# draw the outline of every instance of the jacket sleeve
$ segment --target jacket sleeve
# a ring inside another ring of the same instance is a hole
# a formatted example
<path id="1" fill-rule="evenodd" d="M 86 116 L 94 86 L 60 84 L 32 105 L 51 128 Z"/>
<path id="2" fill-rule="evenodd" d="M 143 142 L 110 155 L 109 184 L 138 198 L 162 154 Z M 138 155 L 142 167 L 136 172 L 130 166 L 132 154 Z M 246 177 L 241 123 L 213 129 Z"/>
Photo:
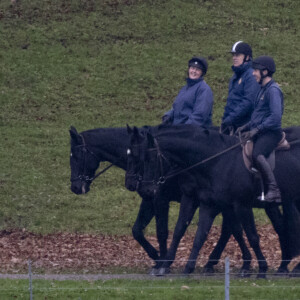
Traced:
<path id="1" fill-rule="evenodd" d="M 174 109 L 173 108 L 171 109 L 165 113 L 164 114 L 162 118 L 166 117 L 170 117 L 171 120 L 175 119 L 174 118 Z"/>
<path id="2" fill-rule="evenodd" d="M 238 120 L 239 120 L 253 111 L 255 98 L 260 88 L 253 75 L 249 75 L 245 78 L 244 79 L 244 94 L 239 103 L 229 114 L 227 118 L 223 120 L 226 123 L 234 123 Z"/>
<path id="3" fill-rule="evenodd" d="M 210 122 L 207 121 L 211 118 L 211 117 L 213 105 L 213 95 L 212 91 L 208 85 L 207 84 L 204 88 L 200 88 L 197 90 L 196 97 L 194 105 L 192 114 L 189 117 L 186 123 L 187 124 L 193 124 L 204 125 Z"/>
<path id="4" fill-rule="evenodd" d="M 274 86 L 269 89 L 268 93 L 269 103 L 269 113 L 268 117 L 256 128 L 260 131 L 276 129 L 281 128 L 281 120 L 283 112 L 283 95 L 280 89 Z"/>

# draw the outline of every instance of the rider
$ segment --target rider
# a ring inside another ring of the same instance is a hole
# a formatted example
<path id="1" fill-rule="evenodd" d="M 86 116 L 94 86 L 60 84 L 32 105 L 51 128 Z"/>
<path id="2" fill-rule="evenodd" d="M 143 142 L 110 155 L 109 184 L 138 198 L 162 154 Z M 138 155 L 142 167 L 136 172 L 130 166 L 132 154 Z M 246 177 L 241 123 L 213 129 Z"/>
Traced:
<path id="1" fill-rule="evenodd" d="M 212 122 L 213 94 L 211 89 L 208 84 L 204 80 L 204 76 L 206 73 L 208 68 L 208 64 L 205 58 L 201 57 L 192 57 L 188 63 L 188 76 L 186 79 L 187 83 L 179 92 L 173 104 L 172 109 L 165 113 L 162 119 L 163 124 L 197 124 L 201 126 L 207 127 L 211 126 Z"/>
<path id="2" fill-rule="evenodd" d="M 277 83 L 271 78 L 276 69 L 275 63 L 272 57 L 268 56 L 260 56 L 253 61 L 253 74 L 257 82 L 260 84 L 261 88 L 256 98 L 254 105 L 254 110 L 249 123 L 239 128 L 236 132 L 243 132 L 242 137 L 246 139 L 253 139 L 254 144 L 253 155 L 253 159 L 256 167 L 261 172 L 264 183 L 268 186 L 268 191 L 265 197 L 265 201 L 272 202 L 281 202 L 281 195 L 272 170 L 266 159 L 276 147 L 280 141 L 282 137 L 281 121 L 284 107 L 283 102 L 283 94 Z"/>
<path id="3" fill-rule="evenodd" d="M 249 121 L 250 119 L 253 108 L 253 102 L 260 87 L 253 76 L 252 61 L 252 48 L 246 42 L 238 41 L 233 46 L 231 50 L 233 64 L 232 69 L 234 73 L 229 84 L 229 91 L 220 129 L 220 132 L 226 134 L 233 134 L 236 129 Z"/>

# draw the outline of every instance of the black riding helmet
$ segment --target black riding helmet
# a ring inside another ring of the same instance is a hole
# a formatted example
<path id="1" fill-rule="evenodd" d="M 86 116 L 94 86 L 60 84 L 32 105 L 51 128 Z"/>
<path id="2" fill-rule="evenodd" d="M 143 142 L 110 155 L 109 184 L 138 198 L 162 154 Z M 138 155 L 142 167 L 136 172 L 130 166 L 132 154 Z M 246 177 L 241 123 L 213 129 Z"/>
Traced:
<path id="1" fill-rule="evenodd" d="M 249 56 L 250 59 L 252 59 L 252 49 L 250 45 L 242 41 L 238 41 L 233 45 L 231 50 L 230 53 L 235 54 L 233 53 L 240 54 L 244 54 L 245 56 L 245 61 L 247 56 Z"/>
<path id="2" fill-rule="evenodd" d="M 268 76 L 272 76 L 273 72 L 274 74 L 276 70 L 276 66 L 274 61 L 272 57 L 268 56 L 260 56 L 255 59 L 254 60 L 252 65 L 253 69 L 257 69 L 263 71 L 263 70 L 267 70 L 268 72 Z"/>
<path id="3" fill-rule="evenodd" d="M 208 64 L 205 58 L 201 57 L 198 57 L 194 56 L 194 57 L 190 59 L 188 63 L 188 67 L 195 67 L 201 69 L 203 73 L 203 77 L 206 73 L 208 68 Z"/>

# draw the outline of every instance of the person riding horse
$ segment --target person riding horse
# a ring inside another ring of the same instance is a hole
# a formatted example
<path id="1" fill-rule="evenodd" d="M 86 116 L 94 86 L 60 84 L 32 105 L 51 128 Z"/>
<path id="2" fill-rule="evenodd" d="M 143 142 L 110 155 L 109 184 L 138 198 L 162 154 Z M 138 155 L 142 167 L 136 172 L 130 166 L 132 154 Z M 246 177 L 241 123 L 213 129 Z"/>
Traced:
<path id="1" fill-rule="evenodd" d="M 260 88 L 253 75 L 252 62 L 252 49 L 249 44 L 238 40 L 233 46 L 231 50 L 233 64 L 232 69 L 234 73 L 230 81 L 227 101 L 221 123 L 220 132 L 224 134 L 233 134 L 237 128 L 249 122 L 253 108 L 253 101 Z"/>
<path id="2" fill-rule="evenodd" d="M 213 93 L 209 85 L 205 82 L 203 77 L 206 73 L 208 68 L 208 64 L 205 58 L 201 57 L 192 57 L 188 63 L 188 76 L 186 79 L 187 83 L 179 92 L 173 104 L 172 109 L 165 113 L 162 119 L 163 124 L 171 124 L 175 125 L 180 124 L 196 124 L 201 126 L 210 127 L 212 123 Z"/>
<path id="3" fill-rule="evenodd" d="M 254 105 L 254 110 L 251 116 L 250 122 L 237 129 L 237 133 L 242 133 L 242 137 L 245 139 L 253 139 L 254 144 L 253 157 L 255 167 L 261 172 L 264 183 L 268 186 L 268 190 L 264 200 L 268 202 L 281 202 L 281 194 L 272 170 L 267 160 L 266 159 L 277 146 L 282 138 L 282 134 L 281 121 L 284 107 L 283 100 L 283 94 L 277 83 L 272 79 L 272 75 L 276 72 L 276 66 L 272 57 L 268 56 L 260 56 L 253 61 L 253 74 L 257 82 L 260 84 L 261 88 L 256 98 Z M 263 200 L 261 196 L 259 200 Z"/>

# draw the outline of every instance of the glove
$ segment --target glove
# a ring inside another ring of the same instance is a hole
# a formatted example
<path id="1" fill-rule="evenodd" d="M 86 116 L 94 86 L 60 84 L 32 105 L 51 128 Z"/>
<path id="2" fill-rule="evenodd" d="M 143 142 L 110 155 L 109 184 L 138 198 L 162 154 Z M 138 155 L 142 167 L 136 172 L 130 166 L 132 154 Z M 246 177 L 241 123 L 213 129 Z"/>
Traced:
<path id="1" fill-rule="evenodd" d="M 259 130 L 256 128 L 253 129 L 249 131 L 247 131 L 242 134 L 242 138 L 246 140 L 252 139 L 254 136 L 258 134 Z"/>
<path id="2" fill-rule="evenodd" d="M 239 135 L 248 128 L 248 123 L 244 125 L 237 128 L 237 130 L 235 132 L 236 135 Z"/>
<path id="3" fill-rule="evenodd" d="M 234 129 L 234 128 L 231 124 L 223 123 L 222 123 L 220 127 L 220 131 L 219 132 L 224 134 L 233 135 Z"/>
<path id="4" fill-rule="evenodd" d="M 162 118 L 162 124 L 167 124 L 165 125 L 170 124 L 172 123 L 172 118 L 170 116 L 166 115 L 165 114 Z"/>

